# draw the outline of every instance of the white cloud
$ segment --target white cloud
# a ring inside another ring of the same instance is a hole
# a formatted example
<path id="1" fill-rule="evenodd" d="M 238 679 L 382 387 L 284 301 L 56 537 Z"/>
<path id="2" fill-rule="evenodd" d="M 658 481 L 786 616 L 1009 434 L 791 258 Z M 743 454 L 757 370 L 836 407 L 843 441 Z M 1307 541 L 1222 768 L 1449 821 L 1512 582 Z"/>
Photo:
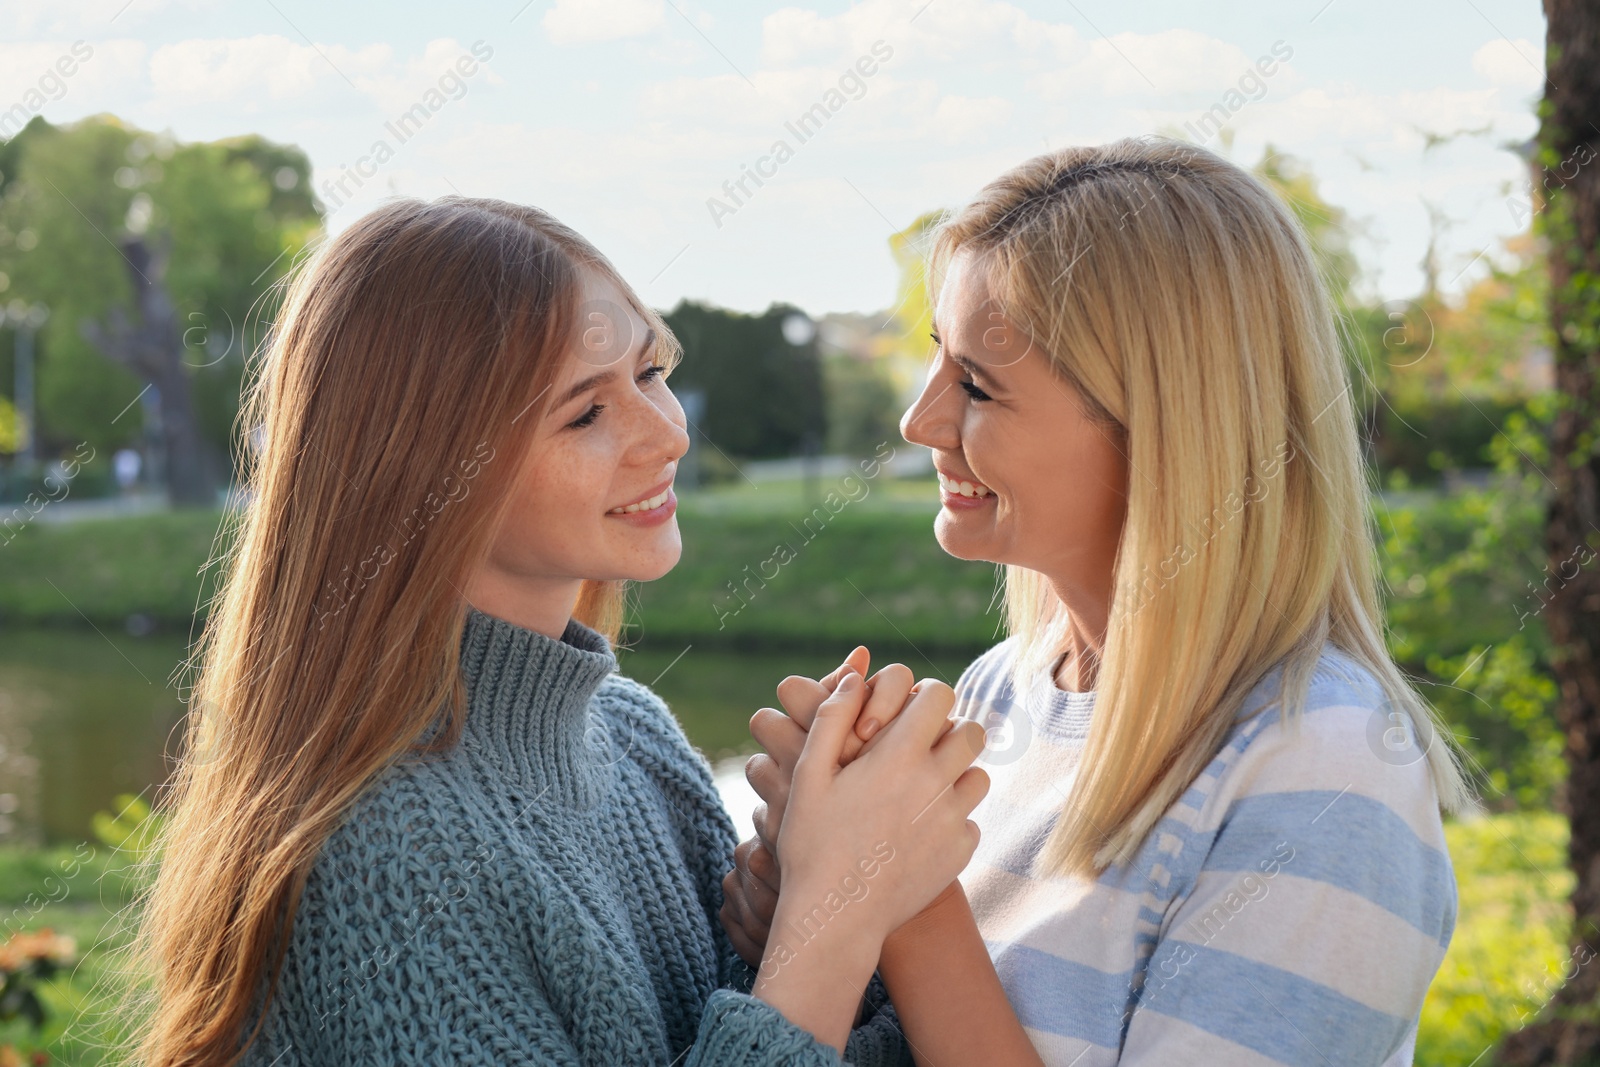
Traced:
<path id="1" fill-rule="evenodd" d="M 919 10 L 897 0 L 866 0 L 831 18 L 805 8 L 783 8 L 763 20 L 763 60 L 773 66 L 791 65 L 808 58 L 846 63 L 869 51 L 877 40 L 924 58 L 940 60 L 962 57 L 1011 65 L 1024 60 L 1063 60 L 1083 50 L 1079 34 L 1070 24 L 1037 20 L 1004 0 L 940 0 Z"/>
<path id="2" fill-rule="evenodd" d="M 94 42 L 108 32 L 128 32 L 140 23 L 171 9 L 193 10 L 216 9 L 221 0 L 77 0 L 71 3 L 62 3 L 57 0 L 0 0 L 0 25 L 5 25 L 7 37 L 24 38 L 35 34 L 81 38 Z"/>
<path id="3" fill-rule="evenodd" d="M 894 268 L 884 245 L 888 230 L 931 208 L 954 207 L 999 173 L 1048 148 L 1095 143 L 1190 122 L 1230 91 L 1267 46 L 1259 26 L 1277 10 L 1266 0 L 1199 22 L 1177 0 L 1162 0 L 1141 15 L 1092 10 L 1025 0 L 885 0 L 728 7 L 714 23 L 699 5 L 673 0 L 751 79 L 747 84 L 660 0 L 548 0 L 521 18 L 515 40 L 484 31 L 497 51 L 462 99 L 413 140 L 331 220 L 336 231 L 391 190 L 433 197 L 451 189 L 540 204 L 588 234 L 663 304 L 687 294 L 747 309 L 781 297 L 814 309 L 870 307 L 893 296 Z M 431 39 L 426 5 L 401 0 L 389 22 L 353 24 L 284 8 L 318 43 L 313 48 L 272 12 L 202 0 L 137 0 L 111 24 L 124 0 L 0 0 L 0 110 L 21 98 L 79 36 L 95 51 L 43 114 L 54 123 L 109 110 L 131 124 L 201 141 L 252 131 L 307 150 L 321 178 L 335 176 L 471 46 L 450 38 Z M 1309 163 L 1329 200 L 1370 223 L 1371 262 L 1384 292 L 1409 292 L 1429 233 L 1419 197 L 1434 199 L 1454 221 L 1445 239 L 1470 255 L 1513 225 L 1499 188 L 1525 182 L 1523 165 L 1500 145 L 1530 135 L 1544 30 L 1535 6 L 1499 24 L 1513 38 L 1431 50 L 1399 68 L 1379 49 L 1342 52 L 1329 67 L 1312 63 L 1315 40 L 1267 80 L 1268 93 L 1235 111 L 1232 158 L 1250 164 L 1268 143 Z M 881 39 L 894 53 L 803 147 L 784 126 L 836 88 L 842 73 Z M 707 217 L 706 200 L 785 137 L 796 153 L 721 229 Z M 601 67 L 555 46 L 621 40 L 631 63 Z M 1423 134 L 1482 129 L 1491 131 L 1424 152 Z M 1205 31 L 1125 32 L 1135 25 L 1204 25 Z"/>
<path id="4" fill-rule="evenodd" d="M 1543 83 L 1543 52 L 1540 47 L 1525 39 L 1510 41 L 1499 38 L 1487 42 L 1473 54 L 1471 62 L 1474 71 L 1485 78 L 1494 86 L 1528 91 L 1537 88 Z"/>
<path id="5" fill-rule="evenodd" d="M 1319 142 L 1340 142 L 1356 148 L 1371 162 L 1381 167 L 1391 155 L 1416 156 L 1424 145 L 1424 131 L 1445 133 L 1481 127 L 1486 123 L 1511 125 L 1526 112 L 1497 106 L 1495 90 L 1464 90 L 1437 88 L 1384 94 L 1353 86 L 1310 87 L 1283 98 L 1270 98 L 1241 110 L 1262 134 L 1282 145 L 1309 145 Z"/>
<path id="6" fill-rule="evenodd" d="M 1064 100 L 1090 95 L 1120 97 L 1193 93 L 1215 96 L 1234 86 L 1255 60 L 1237 46 L 1194 31 L 1180 29 L 1151 34 L 1124 33 L 1092 42 L 1078 61 L 1035 77 L 1029 85 L 1049 99 Z"/>
<path id="7" fill-rule="evenodd" d="M 192 39 L 164 45 L 155 50 L 150 62 L 150 84 L 157 95 L 216 103 L 259 103 L 260 98 L 283 101 L 305 98 L 324 86 L 347 79 L 357 84 L 392 64 L 394 51 L 386 44 L 373 44 L 358 50 L 336 45 L 312 47 L 275 34 L 240 38 Z"/>
<path id="8" fill-rule="evenodd" d="M 556 0 L 555 6 L 544 15 L 543 24 L 549 40 L 556 45 L 572 45 L 608 41 L 645 35 L 663 25 L 665 5 L 662 0 Z"/>
<path id="9" fill-rule="evenodd" d="M 1014 109 L 1011 100 L 994 96 L 978 98 L 948 95 L 940 99 L 933 113 L 933 125 L 948 144 L 986 139 L 987 134 L 1010 119 Z"/>

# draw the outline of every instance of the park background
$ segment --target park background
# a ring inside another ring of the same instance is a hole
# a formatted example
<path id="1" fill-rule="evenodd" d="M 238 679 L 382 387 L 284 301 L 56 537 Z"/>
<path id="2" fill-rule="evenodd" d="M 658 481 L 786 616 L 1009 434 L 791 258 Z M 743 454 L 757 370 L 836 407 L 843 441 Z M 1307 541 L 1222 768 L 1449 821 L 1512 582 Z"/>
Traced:
<path id="1" fill-rule="evenodd" d="M 902 442 L 895 426 L 931 354 L 922 261 L 930 226 L 1003 168 L 1048 147 L 1156 132 L 1202 144 L 1254 170 L 1286 199 L 1312 236 L 1340 310 L 1372 477 L 1392 650 L 1480 765 L 1485 815 L 1447 827 L 1462 903 L 1457 933 L 1425 1007 L 1417 1063 L 1491 1066 L 1501 1037 L 1537 1016 L 1565 976 L 1571 921 L 1564 764 L 1545 606 L 1561 581 L 1544 546 L 1549 425 L 1556 407 L 1542 213 L 1550 178 L 1535 139 L 1545 60 L 1545 20 L 1533 0 L 1430 0 L 1400 9 L 1359 0 L 1185 6 L 884 0 L 759 11 L 665 0 L 324 7 L 286 0 L 235 5 L 137 0 L 66 6 L 0 2 L 0 9 L 0 666 L 0 1067 L 19 1062 L 102 1063 L 118 1046 L 116 954 L 136 917 L 129 907 L 148 868 L 148 804 L 169 768 L 190 677 L 182 663 L 204 617 L 247 439 L 234 420 L 288 270 L 385 195 L 493 195 L 541 205 L 590 236 L 667 318 L 686 350 L 670 381 L 694 419 L 693 449 L 679 482 L 685 557 L 667 578 L 635 589 L 621 667 L 665 696 L 737 808 L 748 717 L 787 672 L 824 672 L 857 642 L 948 681 L 1001 634 L 995 568 L 944 557 L 930 532 L 938 496 L 925 453 Z"/>

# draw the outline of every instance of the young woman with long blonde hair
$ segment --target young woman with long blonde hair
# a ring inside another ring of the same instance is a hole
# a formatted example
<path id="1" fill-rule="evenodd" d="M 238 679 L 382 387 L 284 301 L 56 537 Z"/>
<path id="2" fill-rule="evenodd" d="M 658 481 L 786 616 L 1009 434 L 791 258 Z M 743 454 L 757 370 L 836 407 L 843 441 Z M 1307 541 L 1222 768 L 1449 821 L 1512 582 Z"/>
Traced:
<path id="1" fill-rule="evenodd" d="M 973 663 L 958 682 L 956 716 L 986 726 L 992 790 L 973 814 L 984 836 L 974 862 L 937 902 L 888 939 L 879 965 L 910 1055 L 923 1064 L 1409 1064 L 1422 1000 L 1451 936 L 1457 899 L 1440 814 L 1471 804 L 1453 746 L 1386 651 L 1359 439 L 1334 316 L 1306 237 L 1283 204 L 1252 175 L 1202 149 L 1159 139 L 1133 139 L 1037 156 L 995 180 L 937 230 L 931 266 L 937 353 L 924 391 L 901 423 L 906 439 L 931 447 L 944 491 L 935 534 L 953 556 L 1004 564 L 1009 638 Z M 761 952 L 800 858 L 784 854 L 788 774 L 824 685 L 791 680 L 784 715 L 762 711 L 752 727 L 771 755 L 754 757 L 748 773 L 768 804 L 726 883 L 725 921 L 742 952 Z"/>
<path id="2" fill-rule="evenodd" d="M 799 769 L 785 842 L 796 860 L 791 911 L 812 937 L 753 972 L 737 959 L 715 918 L 735 839 L 704 762 L 651 691 L 614 673 L 623 581 L 660 577 L 679 559 L 672 479 L 688 444 L 683 413 L 662 379 L 677 355 L 672 334 L 585 239 L 544 212 L 495 200 L 391 202 L 332 239 L 295 279 L 276 324 L 244 425 L 262 427 L 245 509 L 205 633 L 184 761 L 168 798 L 160 871 L 143 918 L 138 954 L 151 994 L 139 1058 L 150 1065 L 552 1064 L 836 1064 L 839 1048 L 866 1064 L 897 1045 L 882 1018 L 851 1032 L 885 935 L 933 898 L 971 856 L 976 834 L 965 817 L 983 794 L 979 728 L 946 732 L 950 689 L 926 684 L 870 753 L 842 768 L 861 679 L 853 674 L 822 709 Z"/>

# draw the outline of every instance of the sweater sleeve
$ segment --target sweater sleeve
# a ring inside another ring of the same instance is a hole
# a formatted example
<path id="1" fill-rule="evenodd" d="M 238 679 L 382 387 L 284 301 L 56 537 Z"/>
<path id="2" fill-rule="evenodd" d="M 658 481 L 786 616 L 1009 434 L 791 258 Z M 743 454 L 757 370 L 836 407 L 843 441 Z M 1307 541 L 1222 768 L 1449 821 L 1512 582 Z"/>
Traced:
<path id="1" fill-rule="evenodd" d="M 749 995 L 757 975 L 734 950 L 721 924 L 722 879 L 732 867 L 737 834 L 715 788 L 710 766 L 701 754 L 691 746 L 663 701 L 647 688 L 623 677 L 613 680 L 611 691 L 626 696 L 616 710 L 633 718 L 636 727 L 657 735 L 667 759 L 644 759 L 678 820 L 681 845 L 698 879 L 700 896 L 711 922 L 723 967 L 723 989 L 712 995 L 702 1020 L 699 1044 L 688 1062 L 698 1064 L 746 1061 L 697 1058 L 709 1055 L 721 1056 L 742 1042 L 750 1044 L 753 1063 L 811 1062 L 785 1060 L 783 1049 L 816 1046 L 832 1064 L 839 1061 L 831 1048 L 819 1044 L 766 1003 Z M 860 1067 L 892 1067 L 913 1062 L 883 985 L 875 974 L 866 991 L 867 1018 L 852 1033 L 845 1051 L 845 1062 Z"/>
<path id="2" fill-rule="evenodd" d="M 1214 799 L 1224 817 L 1194 880 L 1162 922 L 1138 1004 L 1128 1020 L 1121 1063 L 1225 1062 L 1245 1065 L 1326 1062 L 1349 1066 L 1407 1063 L 1423 998 L 1451 937 L 1456 909 L 1455 886 L 1433 787 L 1421 751 L 1399 752 L 1380 743 L 1390 725 L 1373 706 L 1347 702 L 1308 710 L 1296 727 L 1274 721 L 1257 731 L 1229 769 Z"/>

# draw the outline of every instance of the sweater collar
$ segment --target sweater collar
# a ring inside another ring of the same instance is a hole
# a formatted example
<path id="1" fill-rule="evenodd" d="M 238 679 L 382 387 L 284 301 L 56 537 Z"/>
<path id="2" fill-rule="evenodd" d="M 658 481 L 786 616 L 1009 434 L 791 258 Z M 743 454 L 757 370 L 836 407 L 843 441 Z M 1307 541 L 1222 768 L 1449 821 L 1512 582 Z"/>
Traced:
<path id="1" fill-rule="evenodd" d="M 512 785 L 531 790 L 527 803 L 543 795 L 582 808 L 597 802 L 610 778 L 614 756 L 605 744 L 604 729 L 594 729 L 589 708 L 592 696 L 618 664 L 606 638 L 575 620 L 570 620 L 560 641 L 469 607 L 461 642 L 461 669 L 467 692 L 467 715 L 461 744 Z"/>

